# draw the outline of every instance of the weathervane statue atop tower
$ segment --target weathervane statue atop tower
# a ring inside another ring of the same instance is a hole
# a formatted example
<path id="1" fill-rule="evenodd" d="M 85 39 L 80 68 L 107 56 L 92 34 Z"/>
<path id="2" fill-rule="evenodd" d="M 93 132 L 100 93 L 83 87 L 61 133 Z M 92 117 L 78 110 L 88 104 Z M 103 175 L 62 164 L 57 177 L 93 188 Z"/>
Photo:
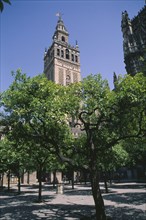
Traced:
<path id="1" fill-rule="evenodd" d="M 58 20 L 62 20 L 62 17 L 63 13 L 59 12 L 57 12 L 56 15 L 58 18 Z"/>

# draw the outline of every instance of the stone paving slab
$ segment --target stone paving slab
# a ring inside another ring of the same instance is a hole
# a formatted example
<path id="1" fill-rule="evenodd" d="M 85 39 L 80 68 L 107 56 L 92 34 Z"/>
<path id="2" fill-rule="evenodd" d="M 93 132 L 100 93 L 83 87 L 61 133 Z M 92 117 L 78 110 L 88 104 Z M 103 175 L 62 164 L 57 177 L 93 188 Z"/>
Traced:
<path id="1" fill-rule="evenodd" d="M 16 189 L 16 185 L 13 185 L 11 192 L 9 193 L 6 191 L 0 191 L 0 219 L 3 220 L 48 220 L 59 220 L 57 219 L 64 220 L 94 219 L 94 214 L 95 214 L 93 198 L 91 193 L 91 189 L 89 185 L 75 185 L 75 189 L 72 189 L 71 186 L 65 185 L 64 190 L 64 194 L 56 194 L 56 190 L 50 185 L 44 184 L 42 193 L 43 197 L 43 203 L 36 203 L 37 199 L 38 193 L 37 185 L 27 185 L 22 187 L 22 193 L 18 196 Z M 142 183 L 121 183 L 117 184 L 113 184 L 109 189 L 109 193 L 107 194 L 103 193 L 103 196 L 107 215 L 111 217 L 111 219 L 116 220 L 146 220 L 146 184 Z M 101 183 L 101 187 L 103 190 L 103 186 Z"/>

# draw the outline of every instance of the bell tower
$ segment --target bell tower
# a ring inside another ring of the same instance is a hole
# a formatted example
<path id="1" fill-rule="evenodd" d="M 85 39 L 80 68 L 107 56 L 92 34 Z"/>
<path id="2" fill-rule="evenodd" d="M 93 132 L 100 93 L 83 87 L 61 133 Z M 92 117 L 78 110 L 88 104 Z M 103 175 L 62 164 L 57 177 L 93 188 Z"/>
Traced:
<path id="1" fill-rule="evenodd" d="M 47 49 L 45 50 L 44 59 L 44 72 L 49 80 L 55 81 L 54 82 L 65 86 L 71 83 L 73 83 L 81 81 L 80 66 L 80 53 L 77 41 L 75 46 L 71 46 L 68 41 L 69 41 L 69 34 L 65 26 L 60 13 L 57 14 L 58 18 L 58 21 L 56 27 L 56 29 L 52 38 L 53 41 L 51 46 Z"/>

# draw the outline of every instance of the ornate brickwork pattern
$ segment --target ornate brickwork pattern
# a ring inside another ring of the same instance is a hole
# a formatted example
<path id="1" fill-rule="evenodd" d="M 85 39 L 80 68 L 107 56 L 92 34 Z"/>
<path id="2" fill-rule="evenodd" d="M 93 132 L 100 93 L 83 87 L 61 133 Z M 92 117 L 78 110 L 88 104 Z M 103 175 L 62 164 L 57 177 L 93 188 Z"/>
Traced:
<path id="1" fill-rule="evenodd" d="M 73 82 L 78 82 L 79 81 L 78 78 L 78 74 L 75 72 L 73 72 Z"/>
<path id="2" fill-rule="evenodd" d="M 59 84 L 64 85 L 64 80 L 63 73 L 63 69 L 61 68 L 59 68 Z"/>

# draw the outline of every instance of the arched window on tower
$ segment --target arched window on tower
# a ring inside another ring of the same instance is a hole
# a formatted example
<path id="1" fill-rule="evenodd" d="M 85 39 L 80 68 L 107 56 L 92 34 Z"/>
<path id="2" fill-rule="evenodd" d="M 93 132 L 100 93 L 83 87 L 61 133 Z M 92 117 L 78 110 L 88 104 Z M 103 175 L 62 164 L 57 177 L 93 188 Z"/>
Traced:
<path id="1" fill-rule="evenodd" d="M 65 41 L 65 37 L 63 35 L 61 39 L 64 43 Z"/>
<path id="2" fill-rule="evenodd" d="M 74 54 L 72 54 L 72 60 L 74 63 Z"/>
<path id="3" fill-rule="evenodd" d="M 70 50 L 66 49 L 66 59 L 70 59 L 69 56 L 69 51 Z"/>
<path id="4" fill-rule="evenodd" d="M 64 58 L 64 52 L 65 51 L 61 50 L 61 57 Z"/>
<path id="5" fill-rule="evenodd" d="M 57 56 L 60 56 L 60 49 L 57 49 Z"/>
<path id="6" fill-rule="evenodd" d="M 75 62 L 78 62 L 78 56 L 76 54 L 75 58 Z"/>

